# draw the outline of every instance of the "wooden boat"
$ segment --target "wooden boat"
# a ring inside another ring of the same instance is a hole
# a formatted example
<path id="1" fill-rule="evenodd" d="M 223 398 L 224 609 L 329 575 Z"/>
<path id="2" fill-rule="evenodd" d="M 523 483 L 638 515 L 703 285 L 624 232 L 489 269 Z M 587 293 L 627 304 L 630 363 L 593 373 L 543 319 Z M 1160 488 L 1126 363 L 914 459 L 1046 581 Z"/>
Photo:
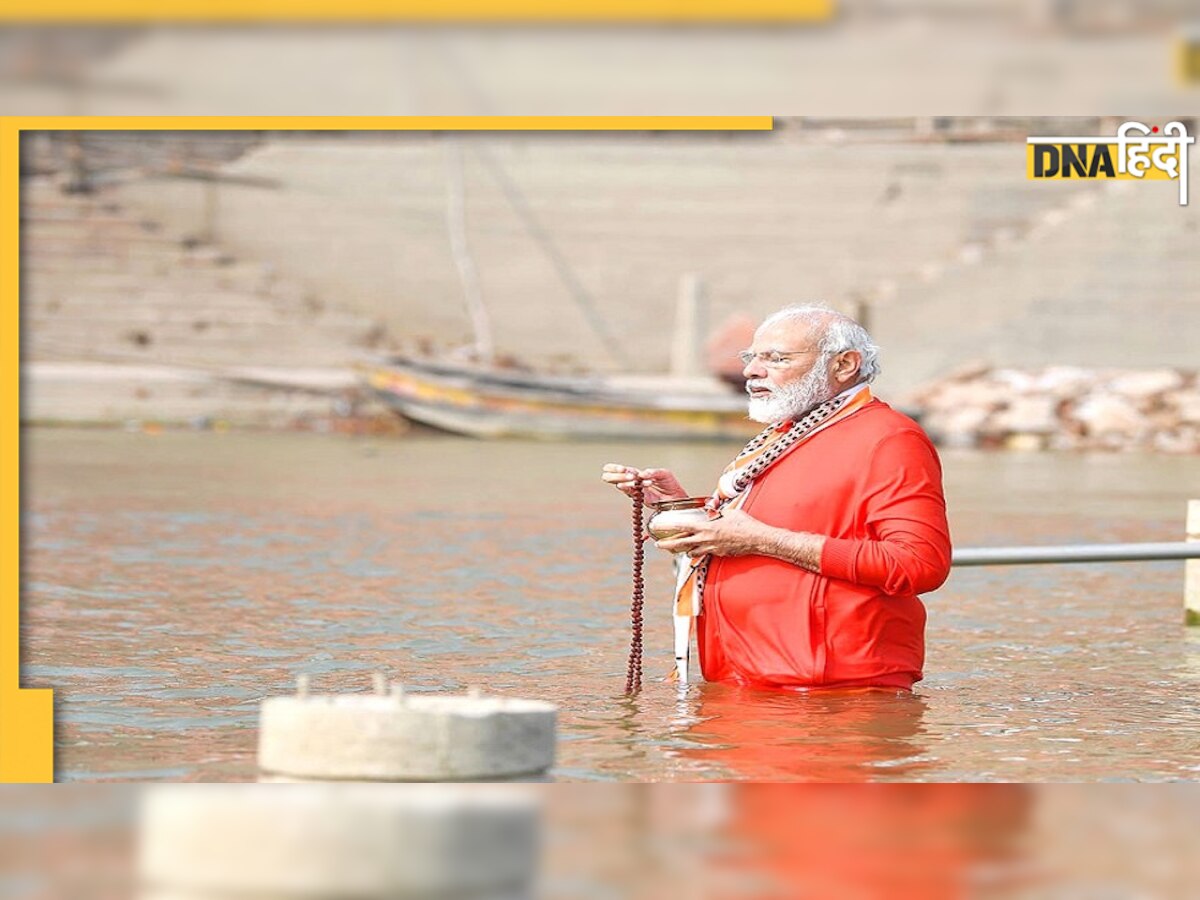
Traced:
<path id="1" fill-rule="evenodd" d="M 663 376 L 562 376 L 396 357 L 362 366 L 360 373 L 371 394 L 411 420 L 454 433 L 479 437 L 519 437 L 553 439 L 619 439 L 745 441 L 762 427 L 747 418 L 745 393 L 737 392 L 716 379 Z"/>

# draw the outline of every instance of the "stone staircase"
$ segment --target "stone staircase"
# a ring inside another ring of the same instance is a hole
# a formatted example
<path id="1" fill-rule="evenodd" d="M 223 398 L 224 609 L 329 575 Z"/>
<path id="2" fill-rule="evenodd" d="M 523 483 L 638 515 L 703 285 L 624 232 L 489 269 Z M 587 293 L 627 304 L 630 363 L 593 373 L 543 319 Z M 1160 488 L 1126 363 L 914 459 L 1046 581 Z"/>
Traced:
<path id="1" fill-rule="evenodd" d="M 361 315 L 329 309 L 299 281 L 281 277 L 270 264 L 234 257 L 224 248 L 205 244 L 129 209 L 109 186 L 92 195 L 64 195 L 54 177 L 22 181 L 22 229 L 21 348 L 25 393 L 22 419 L 28 421 L 111 421 L 115 419 L 224 420 L 240 424 L 278 424 L 289 417 L 327 412 L 332 402 L 353 385 L 351 366 L 381 334 L 374 322 Z M 254 367 L 256 377 L 246 378 L 245 367 Z"/>

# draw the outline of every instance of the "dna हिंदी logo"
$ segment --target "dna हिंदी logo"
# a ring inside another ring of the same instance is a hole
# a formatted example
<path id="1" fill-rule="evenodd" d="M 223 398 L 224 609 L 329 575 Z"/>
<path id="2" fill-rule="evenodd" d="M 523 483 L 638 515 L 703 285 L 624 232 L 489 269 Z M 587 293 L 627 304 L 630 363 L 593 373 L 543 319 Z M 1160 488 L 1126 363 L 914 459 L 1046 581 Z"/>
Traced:
<path id="1" fill-rule="evenodd" d="M 1185 125 L 1178 121 L 1169 122 L 1160 130 L 1158 126 L 1149 127 L 1140 122 L 1130 121 L 1119 126 L 1115 137 L 1098 136 L 1086 137 L 1031 137 L 1027 139 L 1027 177 L 1031 179 L 1062 179 L 1079 178 L 1090 179 L 1179 180 L 1179 206 L 1188 205 L 1188 146 L 1196 141 L 1188 134 Z"/>

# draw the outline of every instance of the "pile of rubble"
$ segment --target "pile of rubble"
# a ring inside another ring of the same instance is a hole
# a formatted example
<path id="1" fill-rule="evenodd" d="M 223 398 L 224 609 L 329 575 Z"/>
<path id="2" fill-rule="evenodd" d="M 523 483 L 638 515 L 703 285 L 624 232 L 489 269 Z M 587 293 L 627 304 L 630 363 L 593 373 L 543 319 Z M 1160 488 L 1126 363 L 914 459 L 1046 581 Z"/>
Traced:
<path id="1" fill-rule="evenodd" d="M 1181 454 L 1200 452 L 1200 381 L 1196 373 L 1170 369 L 1128 370 L 1099 370 L 1060 366 L 1036 370 L 1018 370 L 978 365 L 963 369 L 915 393 L 910 402 L 921 414 L 921 424 L 935 441 L 947 447 L 994 447 L 1017 449 L 1145 450 Z"/>

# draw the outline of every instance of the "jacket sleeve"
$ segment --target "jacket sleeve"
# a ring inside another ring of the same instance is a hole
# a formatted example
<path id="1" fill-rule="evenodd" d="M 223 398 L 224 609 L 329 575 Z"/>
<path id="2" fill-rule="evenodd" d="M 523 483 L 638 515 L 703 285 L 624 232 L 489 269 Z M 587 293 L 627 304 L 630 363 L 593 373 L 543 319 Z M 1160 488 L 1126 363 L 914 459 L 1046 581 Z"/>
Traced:
<path id="1" fill-rule="evenodd" d="M 950 572 L 951 547 L 939 458 L 927 437 L 918 431 L 906 430 L 885 437 L 874 447 L 864 474 L 861 519 L 868 537 L 864 539 L 826 538 L 821 557 L 821 575 L 877 588 L 887 595 L 913 595 L 934 590 L 943 584 Z"/>

